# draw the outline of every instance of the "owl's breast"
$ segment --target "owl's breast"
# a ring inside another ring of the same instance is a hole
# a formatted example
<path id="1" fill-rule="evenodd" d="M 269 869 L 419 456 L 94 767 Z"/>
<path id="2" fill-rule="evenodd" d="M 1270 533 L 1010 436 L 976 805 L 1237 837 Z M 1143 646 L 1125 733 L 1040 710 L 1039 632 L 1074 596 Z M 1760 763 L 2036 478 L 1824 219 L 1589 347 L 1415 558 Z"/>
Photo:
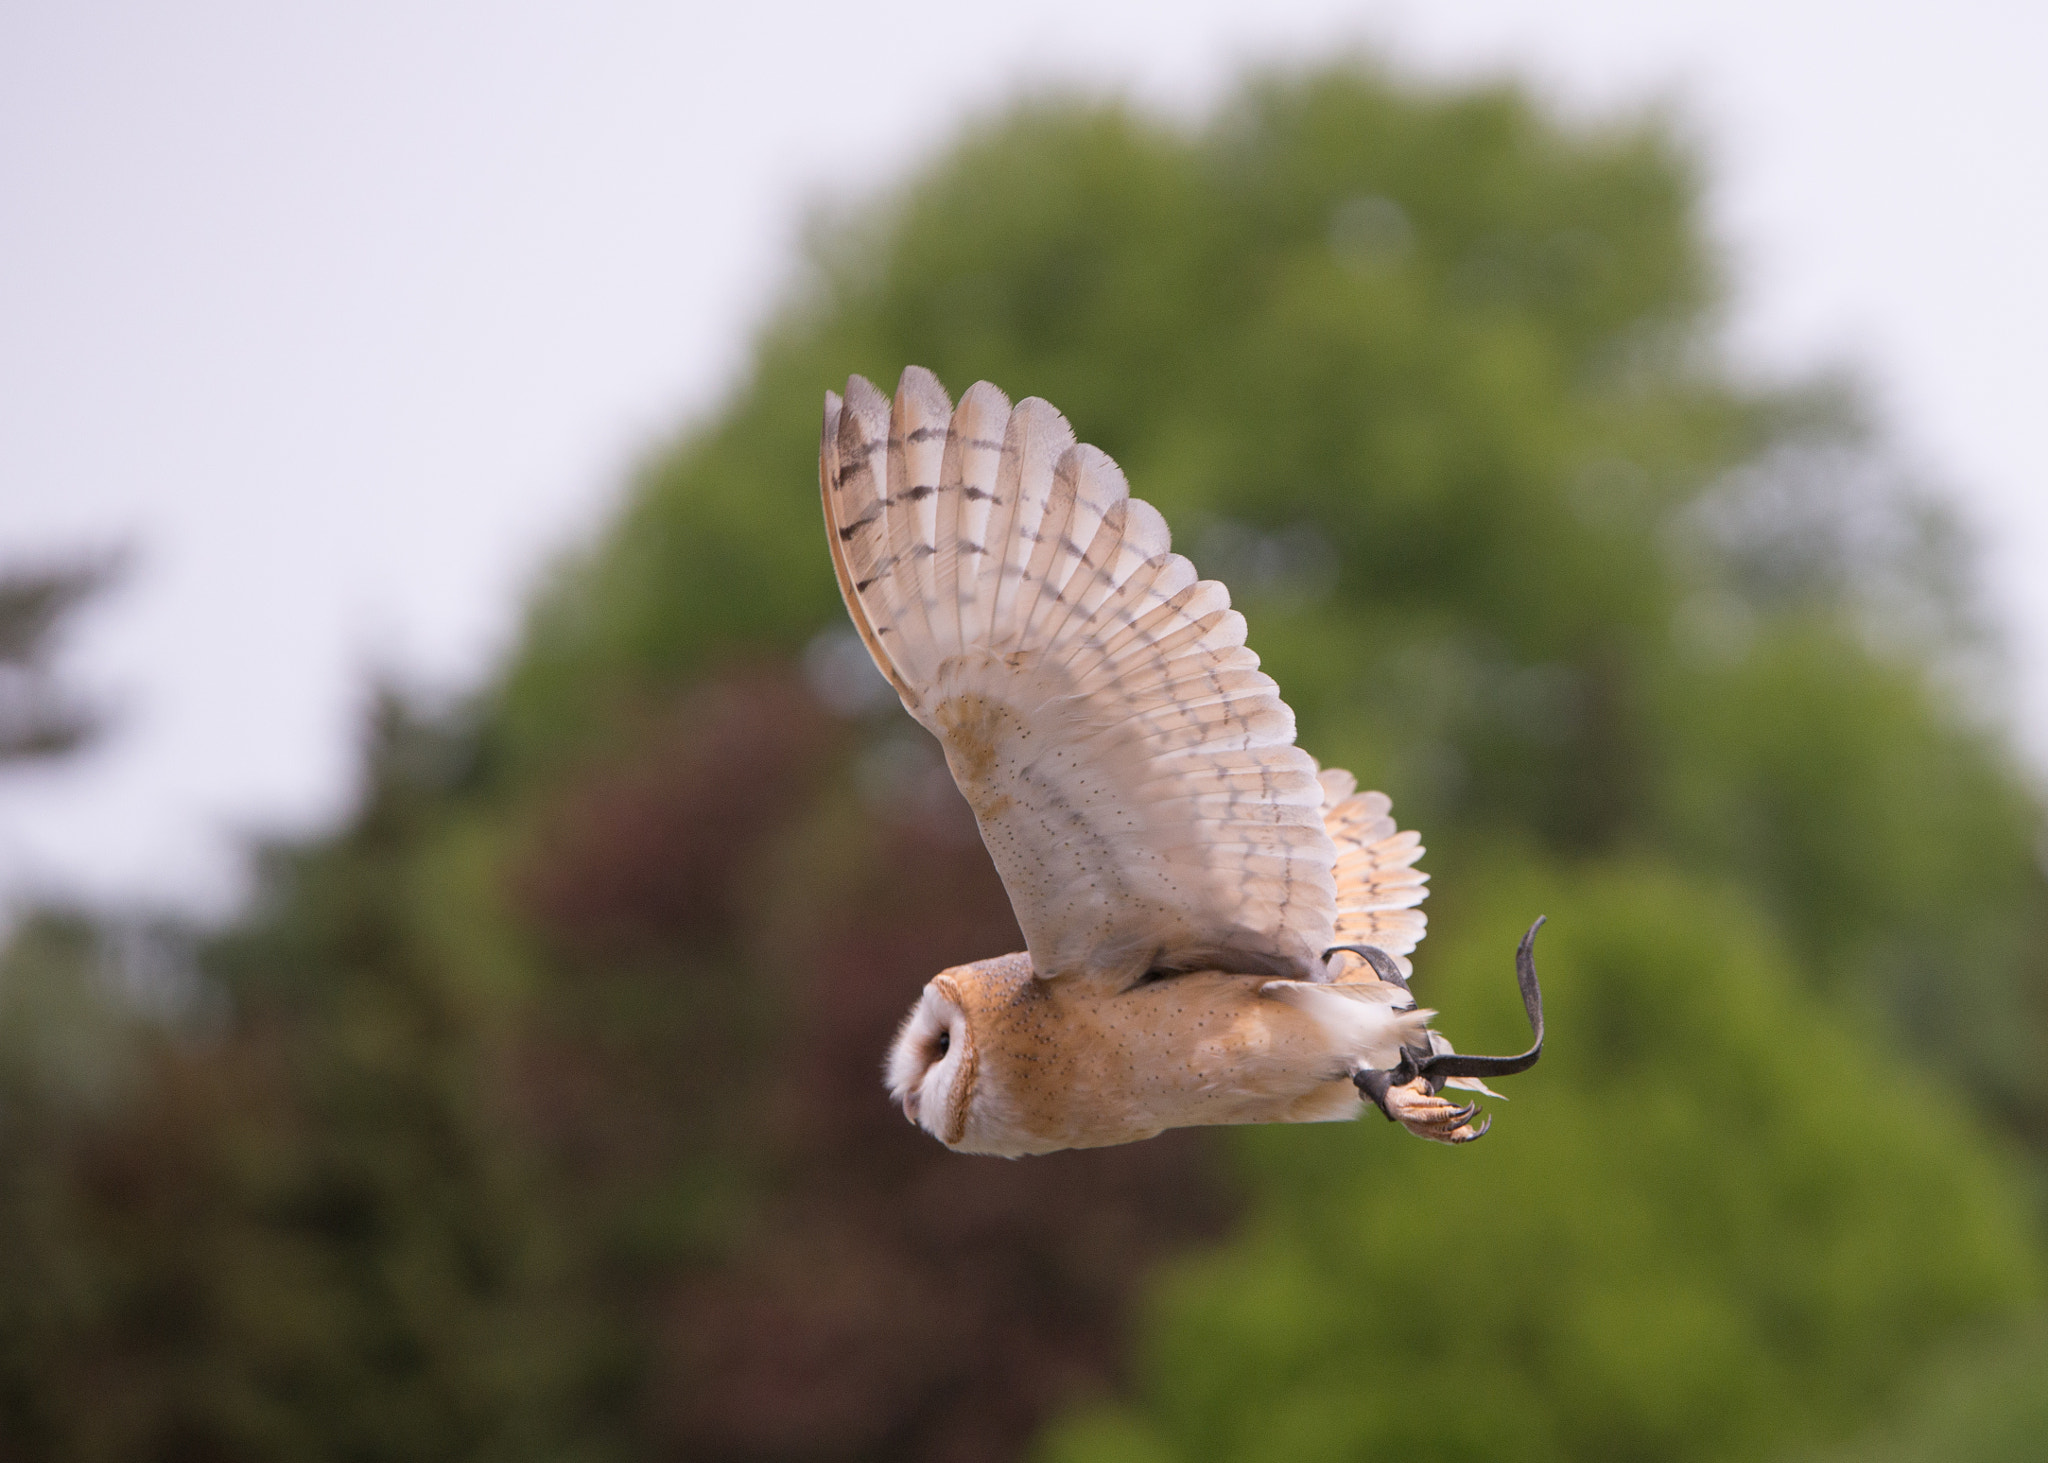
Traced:
<path id="1" fill-rule="evenodd" d="M 1333 1120 L 1355 1116 L 1361 1104 L 1326 1029 L 1292 1005 L 1258 994 L 1264 978 L 1201 972 L 1160 979 L 1118 993 L 1083 978 L 1037 979 L 994 960 L 951 972 L 963 995 L 976 1049 L 977 1076 L 958 1150 L 1015 1156 L 1149 1139 L 1167 1128 L 1198 1125 Z"/>

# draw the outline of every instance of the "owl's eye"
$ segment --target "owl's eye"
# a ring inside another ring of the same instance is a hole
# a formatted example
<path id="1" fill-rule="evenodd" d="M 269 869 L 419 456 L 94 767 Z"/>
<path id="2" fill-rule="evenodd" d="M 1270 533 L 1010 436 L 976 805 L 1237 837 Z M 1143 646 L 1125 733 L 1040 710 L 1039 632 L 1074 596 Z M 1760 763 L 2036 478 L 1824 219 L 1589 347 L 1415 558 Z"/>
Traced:
<path id="1" fill-rule="evenodd" d="M 950 1030 L 941 1030 L 936 1039 L 936 1052 L 938 1057 L 942 1059 L 946 1056 L 950 1048 Z"/>

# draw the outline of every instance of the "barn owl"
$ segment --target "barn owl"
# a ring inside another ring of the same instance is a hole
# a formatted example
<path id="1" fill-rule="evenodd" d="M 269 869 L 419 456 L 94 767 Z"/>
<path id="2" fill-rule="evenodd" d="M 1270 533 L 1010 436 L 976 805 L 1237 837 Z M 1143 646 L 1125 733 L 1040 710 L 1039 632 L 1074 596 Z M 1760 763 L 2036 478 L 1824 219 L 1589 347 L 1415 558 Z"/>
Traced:
<path id="1" fill-rule="evenodd" d="M 1542 1048 L 1542 1014 L 1528 931 L 1516 963 L 1536 1045 L 1517 1058 L 1456 1056 L 1409 993 L 1409 955 L 1424 934 L 1419 837 L 1396 829 L 1387 799 L 1294 746 L 1295 718 L 1259 665 L 1225 590 L 1171 551 L 1162 514 L 1129 494 L 1122 472 L 1043 400 L 1011 401 L 985 381 L 953 404 L 930 371 L 908 368 L 892 402 L 858 375 L 825 401 L 819 473 L 831 558 L 848 611 L 869 652 L 912 716 L 937 738 L 1012 902 L 1027 948 L 934 975 L 902 1024 L 886 1062 L 887 1087 L 908 1118 L 954 1151 L 1013 1156 L 1134 1142 L 1183 1125 L 1348 1120 L 1370 1103 L 1415 1134 L 1451 1144 L 1477 1139 L 1491 1121 L 1440 1094 L 1533 1065 Z"/>

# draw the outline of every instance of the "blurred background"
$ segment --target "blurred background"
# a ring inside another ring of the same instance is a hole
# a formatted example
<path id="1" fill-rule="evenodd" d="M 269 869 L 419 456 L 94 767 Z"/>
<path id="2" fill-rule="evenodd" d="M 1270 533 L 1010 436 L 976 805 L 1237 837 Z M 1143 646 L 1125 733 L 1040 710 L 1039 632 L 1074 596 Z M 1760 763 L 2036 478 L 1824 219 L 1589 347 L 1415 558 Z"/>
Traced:
<path id="1" fill-rule="evenodd" d="M 1876 1460 L 2048 1458 L 2048 897 L 2041 812 L 2048 723 L 2048 520 L 2034 344 L 2048 333 L 2048 21 L 2014 8 L 1785 5 L 1286 3 L 1010 9 L 364 6 L 326 17 L 250 6 L 7 8 L 0 22 L 0 1457 L 29 1459 Z M 1201 1134 L 1019 1163 L 953 1157 L 902 1123 L 877 1080 L 891 1027 L 933 970 L 1019 944 L 1004 898 L 933 746 L 892 703 L 845 625 L 818 523 L 814 453 L 823 390 L 912 363 L 1055 401 L 1170 519 L 1179 549 L 1229 585 L 1313 752 L 1390 793 L 1435 879 L 1418 976 L 1462 1048 L 1518 1047 L 1512 942 L 1542 912 L 1551 1050 L 1476 1149 L 1435 1150 L 1382 1124 Z"/>

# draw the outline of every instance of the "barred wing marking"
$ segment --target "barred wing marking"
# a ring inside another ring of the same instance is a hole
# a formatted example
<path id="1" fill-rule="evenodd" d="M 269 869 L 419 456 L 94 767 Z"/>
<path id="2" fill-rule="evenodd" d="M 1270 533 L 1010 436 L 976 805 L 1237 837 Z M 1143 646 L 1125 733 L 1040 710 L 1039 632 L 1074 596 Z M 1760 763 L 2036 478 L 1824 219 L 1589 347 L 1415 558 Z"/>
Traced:
<path id="1" fill-rule="evenodd" d="M 1244 623 L 1221 584 L 1199 580 L 1151 506 L 1133 498 L 1108 456 L 1080 443 L 1057 411 L 1035 398 L 1016 405 L 982 382 L 953 409 L 931 373 L 911 367 L 892 402 L 859 376 L 826 401 L 820 483 L 836 574 L 857 630 L 913 716 L 938 736 L 1014 905 L 1037 972 L 1047 976 L 1086 971 L 1128 980 L 1150 969 L 1221 968 L 1307 979 L 1326 978 L 1319 957 L 1335 935 L 1334 850 L 1321 818 L 1324 793 L 1312 758 L 1293 745 L 1294 718 L 1244 642 Z"/>

